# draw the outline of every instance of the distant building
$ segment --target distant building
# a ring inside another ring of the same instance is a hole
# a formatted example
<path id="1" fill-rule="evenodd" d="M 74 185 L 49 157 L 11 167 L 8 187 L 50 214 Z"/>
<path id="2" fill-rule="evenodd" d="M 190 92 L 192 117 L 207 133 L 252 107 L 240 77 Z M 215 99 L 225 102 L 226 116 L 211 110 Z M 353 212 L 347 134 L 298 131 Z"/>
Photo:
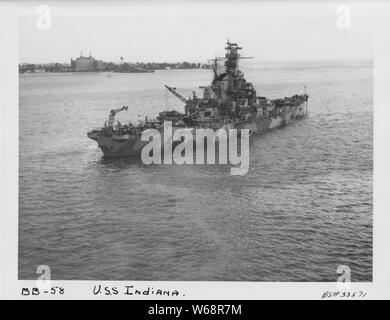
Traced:
<path id="1" fill-rule="evenodd" d="M 61 65 L 59 69 L 60 72 L 69 72 L 73 71 L 71 66 L 69 65 L 67 65 L 63 64 L 65 65 Z"/>
<path id="2" fill-rule="evenodd" d="M 74 72 L 86 72 L 103 71 L 104 69 L 103 61 L 99 60 L 97 60 L 90 55 L 89 57 L 84 57 L 81 52 L 80 57 L 79 57 L 75 59 L 76 60 L 71 59 L 71 70 Z"/>

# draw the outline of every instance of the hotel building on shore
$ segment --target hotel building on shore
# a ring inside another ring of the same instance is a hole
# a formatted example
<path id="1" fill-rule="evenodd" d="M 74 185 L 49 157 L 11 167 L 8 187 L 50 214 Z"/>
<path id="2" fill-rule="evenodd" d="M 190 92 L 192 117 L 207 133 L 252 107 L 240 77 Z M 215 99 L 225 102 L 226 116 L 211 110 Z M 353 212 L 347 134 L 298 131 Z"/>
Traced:
<path id="1" fill-rule="evenodd" d="M 91 56 L 91 54 L 87 57 L 83 56 L 82 52 L 81 51 L 80 57 L 76 58 L 75 60 L 71 59 L 71 70 L 74 72 L 90 72 L 103 71 L 104 69 L 103 61 L 101 60 L 97 60 Z"/>

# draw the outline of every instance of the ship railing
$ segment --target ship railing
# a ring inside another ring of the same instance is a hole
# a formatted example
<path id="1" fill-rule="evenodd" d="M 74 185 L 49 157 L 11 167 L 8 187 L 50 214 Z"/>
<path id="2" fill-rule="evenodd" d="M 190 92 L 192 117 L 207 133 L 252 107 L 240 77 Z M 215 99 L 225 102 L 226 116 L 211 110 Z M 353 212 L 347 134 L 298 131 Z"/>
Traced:
<path id="1" fill-rule="evenodd" d="M 206 117 L 199 119 L 194 119 L 194 121 L 199 122 L 205 122 L 216 121 L 219 119 L 216 117 L 209 117 L 205 118 Z"/>

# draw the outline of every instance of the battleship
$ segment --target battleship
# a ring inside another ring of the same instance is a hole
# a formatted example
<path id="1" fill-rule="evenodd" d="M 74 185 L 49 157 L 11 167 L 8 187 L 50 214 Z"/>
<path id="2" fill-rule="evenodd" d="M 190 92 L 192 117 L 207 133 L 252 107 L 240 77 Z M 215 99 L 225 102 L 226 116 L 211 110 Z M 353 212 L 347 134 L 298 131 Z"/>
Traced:
<path id="1" fill-rule="evenodd" d="M 240 59 L 247 59 L 252 57 L 244 57 L 239 53 L 242 49 L 238 44 L 228 41 L 225 48 L 226 52 L 224 57 L 215 58 L 211 60 L 213 76 L 211 84 L 207 86 L 199 86 L 203 91 L 202 97 L 198 97 L 194 91 L 191 97 L 187 98 L 180 94 L 175 87 L 165 85 L 166 89 L 183 102 L 184 106 L 183 112 L 175 111 L 161 111 L 156 119 L 146 117 L 134 123 L 121 124 L 119 121 L 115 121 L 115 117 L 118 112 L 129 110 L 127 106 L 111 110 L 108 119 L 105 123 L 103 128 L 94 129 L 87 133 L 88 138 L 95 140 L 102 151 L 104 157 L 111 158 L 134 156 L 141 155 L 142 149 L 148 142 L 141 139 L 143 131 L 151 128 L 156 129 L 163 135 L 164 125 L 168 120 L 172 124 L 173 132 L 178 129 L 186 128 L 195 130 L 200 128 L 217 130 L 221 129 L 228 131 L 234 129 L 248 129 L 250 134 L 260 134 L 272 129 L 285 126 L 291 121 L 304 118 L 308 113 L 308 96 L 305 89 L 304 93 L 277 99 L 271 99 L 261 96 L 257 96 L 256 91 L 252 83 L 246 81 L 244 74 L 239 68 L 238 63 Z M 224 66 L 220 67 L 221 60 Z"/>

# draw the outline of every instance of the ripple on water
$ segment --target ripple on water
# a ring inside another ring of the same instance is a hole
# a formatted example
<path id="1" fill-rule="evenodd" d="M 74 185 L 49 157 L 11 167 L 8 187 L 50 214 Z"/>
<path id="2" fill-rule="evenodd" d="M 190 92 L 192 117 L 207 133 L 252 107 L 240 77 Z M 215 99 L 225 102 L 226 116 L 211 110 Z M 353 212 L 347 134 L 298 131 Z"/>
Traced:
<path id="1" fill-rule="evenodd" d="M 250 172 L 244 177 L 231 177 L 227 166 L 146 166 L 138 159 L 104 160 L 93 142 L 86 138 L 87 130 L 102 123 L 107 117 L 107 106 L 123 105 L 125 101 L 136 101 L 129 114 L 155 114 L 162 108 L 158 102 L 165 99 L 161 84 L 174 78 L 178 87 L 195 88 L 202 82 L 209 82 L 209 72 L 201 70 L 162 72 L 138 78 L 131 74 L 113 77 L 102 86 L 98 75 L 42 75 L 20 76 L 20 96 L 19 263 L 19 278 L 36 279 L 36 266 L 43 264 L 50 265 L 53 279 L 173 280 L 296 281 L 336 281 L 339 264 L 350 265 L 353 281 L 372 281 L 372 68 L 363 67 L 281 68 L 276 66 L 259 72 L 250 71 L 251 80 L 264 96 L 277 97 L 292 94 L 306 83 L 310 89 L 310 117 L 252 139 L 250 146 Z"/>

